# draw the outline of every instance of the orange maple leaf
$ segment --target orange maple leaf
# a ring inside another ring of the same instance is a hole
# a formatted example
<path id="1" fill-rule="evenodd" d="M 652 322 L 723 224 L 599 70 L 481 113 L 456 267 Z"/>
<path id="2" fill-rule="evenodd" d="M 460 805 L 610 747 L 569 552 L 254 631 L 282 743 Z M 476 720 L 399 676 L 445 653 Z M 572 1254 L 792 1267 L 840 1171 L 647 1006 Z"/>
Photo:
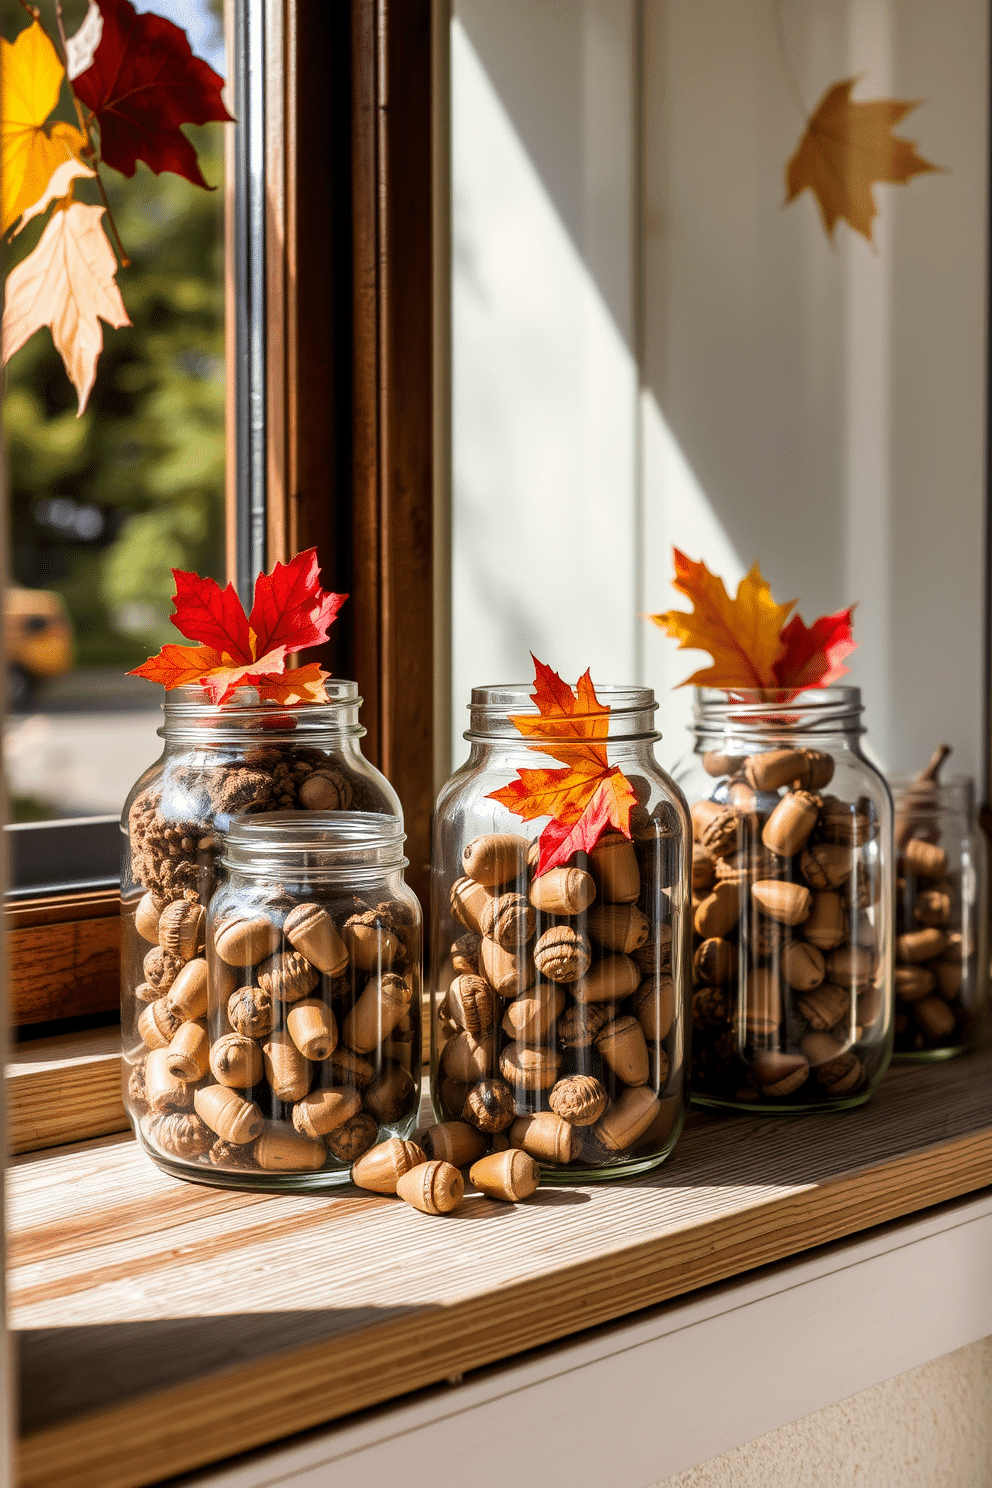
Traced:
<path id="1" fill-rule="evenodd" d="M 937 172 L 942 169 L 918 155 L 914 143 L 891 133 L 892 128 L 919 103 L 884 99 L 858 103 L 849 97 L 857 78 L 848 78 L 829 87 L 809 121 L 805 132 L 786 169 L 787 205 L 808 188 L 816 197 L 828 236 L 832 236 L 837 221 L 842 218 L 870 242 L 872 238 L 872 222 L 877 213 L 872 187 L 877 182 L 902 184 L 919 174 Z"/>
<path id="2" fill-rule="evenodd" d="M 599 702 L 588 669 L 580 678 L 574 691 L 553 670 L 535 658 L 535 692 L 532 696 L 540 715 L 511 715 L 511 720 L 522 735 L 540 738 L 542 742 L 528 747 L 562 761 L 565 769 L 518 769 L 517 779 L 489 795 L 524 820 L 551 819 L 541 834 L 537 876 L 569 861 L 578 851 L 590 852 L 604 831 L 611 827 L 631 838 L 629 818 L 637 797 L 619 767 L 608 764 L 607 747 L 609 707 Z"/>
<path id="3" fill-rule="evenodd" d="M 776 604 L 757 562 L 738 586 L 737 594 L 732 600 L 720 578 L 709 571 L 703 562 L 696 563 L 674 548 L 675 575 L 673 585 L 694 603 L 691 613 L 673 610 L 649 617 L 679 643 L 679 648 L 709 651 L 714 665 L 696 672 L 679 685 L 695 685 L 729 689 L 766 689 L 781 686 L 774 667 L 785 651 L 781 630 L 796 601 Z"/>

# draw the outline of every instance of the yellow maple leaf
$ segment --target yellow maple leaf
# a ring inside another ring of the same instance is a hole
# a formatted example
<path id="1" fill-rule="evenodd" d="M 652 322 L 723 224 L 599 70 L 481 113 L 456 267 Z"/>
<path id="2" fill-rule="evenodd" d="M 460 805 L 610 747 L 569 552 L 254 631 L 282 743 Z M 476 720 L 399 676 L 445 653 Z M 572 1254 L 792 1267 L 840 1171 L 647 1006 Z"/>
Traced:
<path id="1" fill-rule="evenodd" d="M 704 563 L 696 563 L 674 548 L 675 574 L 673 585 L 694 603 L 692 612 L 671 611 L 649 617 L 679 643 L 679 649 L 698 649 L 711 653 L 713 665 L 690 676 L 681 685 L 699 685 L 732 690 L 778 688 L 774 665 L 786 649 L 781 637 L 782 628 L 796 601 L 776 604 L 757 562 L 740 583 L 735 598 L 731 598 L 719 577 L 710 573 Z"/>
<path id="2" fill-rule="evenodd" d="M 787 205 L 809 188 L 819 205 L 828 236 L 832 236 L 837 221 L 842 218 L 871 242 L 873 221 L 877 213 L 872 187 L 877 182 L 903 184 L 914 176 L 942 170 L 917 154 L 915 144 L 892 133 L 892 128 L 919 103 L 884 99 L 858 103 L 849 97 L 857 78 L 849 78 L 830 86 L 812 115 L 797 149 L 786 167 Z"/>
<path id="3" fill-rule="evenodd" d="M 79 415 L 83 412 L 95 378 L 97 361 L 104 342 L 100 319 L 115 327 L 131 325 L 115 280 L 117 261 L 100 223 L 104 208 L 76 203 L 54 211 L 34 251 L 8 275 L 3 322 L 3 361 L 4 365 L 36 330 L 49 325 L 53 340 L 77 393 Z"/>
<path id="4" fill-rule="evenodd" d="M 39 200 L 57 167 L 70 159 L 79 159 L 88 142 L 81 130 L 66 122 L 45 123 L 57 104 L 65 71 L 48 36 L 37 21 L 21 31 L 12 44 L 0 37 L 0 232 L 6 233 L 26 209 Z"/>

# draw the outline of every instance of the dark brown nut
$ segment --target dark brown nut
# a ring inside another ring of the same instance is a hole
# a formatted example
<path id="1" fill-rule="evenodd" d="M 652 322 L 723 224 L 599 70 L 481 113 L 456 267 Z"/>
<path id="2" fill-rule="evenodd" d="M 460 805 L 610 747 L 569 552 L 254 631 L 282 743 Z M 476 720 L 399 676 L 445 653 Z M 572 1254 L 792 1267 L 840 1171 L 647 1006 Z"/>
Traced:
<path id="1" fill-rule="evenodd" d="M 287 917 L 284 924 L 284 934 L 294 949 L 322 973 L 331 977 L 341 975 L 348 964 L 349 956 L 347 947 L 327 911 L 317 904 L 305 903 L 295 907 Z"/>
<path id="2" fill-rule="evenodd" d="M 629 1015 L 618 1018 L 609 1024 L 597 1035 L 595 1046 L 604 1062 L 626 1086 L 646 1085 L 650 1072 L 647 1044 L 642 1027 L 637 1018 Z"/>
<path id="3" fill-rule="evenodd" d="M 922 890 L 917 896 L 914 907 L 914 919 L 922 926 L 942 929 L 948 925 L 951 919 L 952 907 L 951 897 L 947 892 L 939 889 Z"/>
<path id="4" fill-rule="evenodd" d="M 228 1020 L 235 1031 L 251 1038 L 262 1038 L 272 1031 L 274 1016 L 271 995 L 258 987 L 246 986 L 234 992 L 228 1000 Z"/>
<path id="5" fill-rule="evenodd" d="M 941 956 L 947 945 L 947 937 L 942 930 L 934 928 L 926 928 L 899 936 L 896 941 L 896 958 L 899 963 L 914 964 L 932 960 Z"/>
<path id="6" fill-rule="evenodd" d="M 746 1024 L 749 1034 L 762 1036 L 774 1033 L 781 1024 L 783 1015 L 781 986 L 776 973 L 768 968 L 760 967 L 753 970 L 748 977 L 743 994 Z"/>
<path id="7" fill-rule="evenodd" d="M 524 1044 L 536 1045 L 546 1040 L 553 1032 L 557 1018 L 562 1014 L 567 996 L 559 985 L 542 984 L 526 995 L 518 998 L 508 1004 L 502 1020 L 502 1028 L 510 1038 Z"/>
<path id="8" fill-rule="evenodd" d="M 566 1164 L 573 1158 L 573 1126 L 552 1112 L 539 1112 L 515 1120 L 510 1129 L 510 1140 L 513 1147 L 522 1149 L 535 1159 L 562 1164 Z"/>
<path id="9" fill-rule="evenodd" d="M 184 1160 L 193 1160 L 208 1151 L 214 1140 L 214 1135 L 196 1114 L 189 1112 L 161 1115 L 151 1123 L 148 1133 L 150 1139 L 161 1151 Z"/>
<path id="10" fill-rule="evenodd" d="M 701 938 L 726 937 L 737 923 L 740 915 L 740 892 L 737 884 L 730 882 L 717 882 L 711 894 L 697 905 L 694 914 L 694 929 Z"/>
<path id="11" fill-rule="evenodd" d="M 219 1168 L 255 1169 L 257 1165 L 251 1145 L 238 1145 L 226 1142 L 219 1138 L 214 1138 L 208 1153 L 210 1163 Z"/>
<path id="12" fill-rule="evenodd" d="M 851 1004 L 851 991 L 832 983 L 826 982 L 816 988 L 801 995 L 797 1001 L 798 1012 L 807 1020 L 813 1030 L 824 1031 L 831 1029 L 848 1016 Z"/>
<path id="13" fill-rule="evenodd" d="M 463 877 L 454 883 L 450 892 L 450 909 L 455 919 L 469 930 L 481 934 L 481 916 L 492 895 L 490 890 L 470 877 Z"/>
<path id="14" fill-rule="evenodd" d="M 233 1032 L 218 1039 L 210 1049 L 209 1063 L 211 1072 L 218 1083 L 236 1088 L 245 1089 L 260 1082 L 263 1074 L 263 1063 L 260 1049 L 255 1040 Z"/>
<path id="15" fill-rule="evenodd" d="M 737 947 L 732 943 L 719 937 L 712 937 L 703 941 L 696 949 L 693 962 L 694 981 L 715 984 L 727 983 L 733 978 L 737 969 Z"/>
<path id="16" fill-rule="evenodd" d="M 532 1091 L 550 1089 L 557 1080 L 560 1058 L 556 1052 L 547 1048 L 538 1048 L 514 1042 L 507 1045 L 501 1053 L 499 1066 L 502 1077 L 517 1090 Z"/>
<path id="17" fill-rule="evenodd" d="M 204 1017 L 207 1011 L 209 978 L 208 965 L 203 957 L 187 961 L 178 974 L 167 995 L 168 1008 L 183 1019 L 188 1020 Z"/>
<path id="18" fill-rule="evenodd" d="M 401 956 L 402 946 L 400 939 L 392 931 L 376 921 L 380 918 L 373 911 L 351 917 L 344 925 L 342 935 L 354 965 L 361 970 L 369 972 L 388 968 Z"/>
<path id="19" fill-rule="evenodd" d="M 300 806 L 307 810 L 320 811 L 348 811 L 352 806 L 354 794 L 351 782 L 339 771 L 327 767 L 311 772 L 299 786 L 298 795 Z"/>
<path id="20" fill-rule="evenodd" d="M 462 1119 L 484 1133 L 505 1132 L 515 1120 L 515 1101 L 511 1087 L 503 1079 L 492 1078 L 482 1080 L 472 1086 L 467 1092 L 460 1110 Z M 448 1109 L 458 1109 L 453 1100 Z"/>
<path id="21" fill-rule="evenodd" d="M 703 987 L 692 995 L 692 1026 L 697 1032 L 710 1034 L 728 1027 L 731 1021 L 730 1003 L 725 989 L 714 987 Z"/>
<path id="22" fill-rule="evenodd" d="M 260 965 L 258 973 L 258 982 L 263 991 L 268 992 L 273 999 L 287 1003 L 294 1003 L 308 996 L 318 984 L 320 974 L 298 951 L 273 954 Z"/>
<path id="23" fill-rule="evenodd" d="M 329 1152 L 340 1161 L 352 1164 L 375 1143 L 378 1133 L 378 1124 L 372 1116 L 364 1112 L 360 1112 L 326 1134 L 325 1143 Z"/>
<path id="24" fill-rule="evenodd" d="M 828 951 L 838 946 L 845 937 L 846 929 L 845 914 L 841 897 L 835 891 L 823 890 L 814 893 L 811 913 L 803 924 L 802 931 L 804 938 L 821 951 Z"/>
<path id="25" fill-rule="evenodd" d="M 698 843 L 694 843 L 692 855 L 692 893 L 696 896 L 705 895 L 712 887 L 715 881 L 718 860 L 709 850 Z"/>
<path id="26" fill-rule="evenodd" d="M 464 1181 L 459 1170 L 446 1161 L 428 1161 L 414 1166 L 398 1179 L 395 1192 L 405 1202 L 418 1211 L 430 1215 L 446 1214 L 458 1208 L 464 1198 Z"/>
<path id="27" fill-rule="evenodd" d="M 607 1092 L 599 1080 L 585 1074 L 578 1074 L 558 1081 L 554 1086 L 549 1097 L 549 1105 L 554 1113 L 574 1126 L 583 1127 L 594 1125 L 605 1111 L 608 1099 Z"/>
<path id="28" fill-rule="evenodd" d="M 758 880 L 750 887 L 753 901 L 763 913 L 782 924 L 793 926 L 803 923 L 810 915 L 812 908 L 812 895 L 808 889 L 799 885 L 779 880 Z"/>
<path id="29" fill-rule="evenodd" d="M 835 768 L 834 758 L 826 752 L 805 748 L 800 751 L 805 761 L 805 768 L 798 778 L 798 783 L 801 788 L 815 793 L 822 791 L 833 777 Z"/>
<path id="30" fill-rule="evenodd" d="M 550 980 L 567 984 L 577 982 L 588 970 L 592 960 L 589 940 L 569 925 L 557 925 L 546 930 L 538 940 L 533 953 L 533 960 L 539 973 Z"/>
<path id="31" fill-rule="evenodd" d="M 704 799 L 694 803 L 690 809 L 690 813 L 693 829 L 694 841 L 698 843 L 702 842 L 702 835 L 710 821 L 724 812 L 725 808 L 714 800 Z"/>
<path id="32" fill-rule="evenodd" d="M 773 1051 L 761 1051 L 755 1054 L 752 1066 L 754 1075 L 763 1092 L 767 1096 L 782 1098 L 794 1093 L 805 1083 L 809 1075 L 809 1064 L 804 1055 Z"/>
<path id="33" fill-rule="evenodd" d="M 262 1049 L 265 1075 L 276 1099 L 287 1102 L 294 1102 L 301 1099 L 309 1090 L 312 1072 L 310 1064 L 302 1055 L 286 1032 L 278 1030 L 270 1034 Z"/>
<path id="34" fill-rule="evenodd" d="M 706 773 L 714 777 L 736 774 L 744 762 L 744 756 L 730 755 L 722 751 L 710 750 L 703 753 L 701 762 Z"/>
<path id="35" fill-rule="evenodd" d="M 453 941 L 450 952 L 453 971 L 458 975 L 472 975 L 477 976 L 481 973 L 479 960 L 481 941 L 480 934 L 468 932 Z"/>
<path id="36" fill-rule="evenodd" d="M 135 908 L 134 923 L 139 935 L 145 940 L 153 944 L 159 944 L 158 929 L 158 923 L 162 911 L 160 903 L 152 892 L 147 892 L 141 899 Z"/>
<path id="37" fill-rule="evenodd" d="M 716 882 L 750 883 L 757 879 L 775 877 L 779 871 L 780 859 L 766 847 L 755 843 L 750 847 L 734 854 L 727 858 L 717 860 L 715 872 Z"/>
<path id="38" fill-rule="evenodd" d="M 327 1150 L 323 1141 L 305 1136 L 284 1122 L 266 1122 L 253 1150 L 255 1159 L 260 1167 L 268 1171 L 286 1171 L 290 1172 L 317 1171 L 324 1166 L 327 1156 Z"/>
<path id="39" fill-rule="evenodd" d="M 856 847 L 868 843 L 874 834 L 874 826 L 872 816 L 869 811 L 864 809 L 863 803 L 849 803 L 832 796 L 824 798 L 819 823 L 821 833 L 826 841 L 850 847 Z"/>
<path id="40" fill-rule="evenodd" d="M 144 981 L 158 993 L 164 993 L 169 990 L 183 966 L 183 961 L 166 953 L 161 947 L 154 947 L 144 956 L 143 967 Z"/>
<path id="41" fill-rule="evenodd" d="M 740 848 L 741 818 L 731 808 L 720 808 L 717 814 L 711 817 L 702 830 L 700 836 L 700 843 L 716 858 L 726 857 L 738 852 Z"/>
<path id="42" fill-rule="evenodd" d="M 762 830 L 762 843 L 779 857 L 789 858 L 794 856 L 804 848 L 817 822 L 821 805 L 820 798 L 807 792 L 799 790 L 788 793 L 782 797 L 769 816 Z"/>
<path id="43" fill-rule="evenodd" d="M 672 929 L 669 924 L 652 925 L 648 940 L 631 954 L 643 975 L 668 974 L 671 968 L 671 953 Z"/>
<path id="44" fill-rule="evenodd" d="M 480 1158 L 485 1151 L 486 1142 L 478 1129 L 464 1121 L 447 1121 L 429 1127 L 418 1135 L 417 1140 L 427 1158 L 447 1161 L 458 1167 L 464 1167 Z"/>
<path id="45" fill-rule="evenodd" d="M 326 1062 L 326 1078 L 336 1085 L 350 1084 L 362 1090 L 371 1083 L 375 1073 L 373 1065 L 350 1049 L 338 1046 Z"/>
<path id="46" fill-rule="evenodd" d="M 658 977 L 645 980 L 634 994 L 631 1005 L 633 1013 L 641 1025 L 646 1039 L 653 1044 L 666 1038 L 671 1029 L 675 1014 L 675 990 L 673 981 L 668 977 Z"/>
<path id="47" fill-rule="evenodd" d="M 782 948 L 780 959 L 781 974 L 785 982 L 796 991 L 807 992 L 821 985 L 825 976 L 825 962 L 823 954 L 814 946 L 803 941 L 791 941 Z"/>
<path id="48" fill-rule="evenodd" d="M 627 837 L 616 833 L 607 833 L 601 837 L 589 856 L 589 864 L 601 900 L 610 903 L 632 903 L 639 897 L 641 885 L 639 868 L 636 853 L 632 843 Z"/>
<path id="49" fill-rule="evenodd" d="M 540 1168 L 533 1158 L 521 1150 L 509 1148 L 500 1152 L 495 1152 L 475 1162 L 470 1171 L 470 1180 L 477 1189 L 488 1197 L 509 1202 L 520 1202 L 531 1196 L 535 1192 L 540 1180 Z"/>
<path id="50" fill-rule="evenodd" d="M 459 1032 L 445 1046 L 442 1057 L 442 1062 L 445 1073 L 455 1080 L 470 1084 L 494 1073 L 497 1065 L 496 1043 L 490 1035 L 478 1040 L 471 1033 Z"/>
<path id="51" fill-rule="evenodd" d="M 166 907 L 159 920 L 159 944 L 166 955 L 184 963 L 201 953 L 203 948 L 206 919 L 206 912 L 201 904 L 180 899 Z"/>
<path id="52" fill-rule="evenodd" d="M 321 1062 L 329 1058 L 337 1047 L 338 1037 L 337 1023 L 333 1012 L 329 1006 L 319 999 L 306 999 L 293 1005 L 286 1014 L 286 1027 L 294 1043 L 307 1060 Z"/>
<path id="53" fill-rule="evenodd" d="M 573 984 L 571 989 L 575 1002 L 581 1004 L 607 1001 L 616 1002 L 632 994 L 640 984 L 642 977 L 641 969 L 632 958 L 621 955 L 611 955 L 593 964 L 586 975 L 579 981 Z"/>
<path id="54" fill-rule="evenodd" d="M 585 911 L 593 902 L 596 896 L 596 884 L 591 874 L 575 867 L 560 867 L 551 870 L 534 879 L 529 892 L 529 899 L 532 906 L 543 913 L 558 915 L 576 915 Z"/>
<path id="55" fill-rule="evenodd" d="M 446 997 L 448 1015 L 458 1027 L 476 1036 L 486 1033 L 494 1026 L 497 1018 L 497 997 L 489 983 L 481 976 L 461 975 L 453 980 Z"/>
<path id="56" fill-rule="evenodd" d="M 878 970 L 878 959 L 871 949 L 859 946 L 841 946 L 830 953 L 826 962 L 827 972 L 831 981 L 848 988 L 853 987 L 858 990 L 866 988 L 874 979 Z"/>
<path id="57" fill-rule="evenodd" d="M 586 1048 L 592 1045 L 597 1034 L 615 1015 L 614 1004 L 606 1003 L 586 1005 L 573 1005 L 562 1017 L 558 1026 L 558 1038 L 562 1047 L 568 1049 Z"/>
<path id="58" fill-rule="evenodd" d="M 804 848 L 800 860 L 800 869 L 807 883 L 813 889 L 836 889 L 850 877 L 854 869 L 854 860 L 851 850 L 838 844 L 818 843 Z"/>
<path id="59" fill-rule="evenodd" d="M 608 1151 L 616 1153 L 632 1146 L 646 1134 L 658 1117 L 661 1110 L 661 1102 L 649 1086 L 643 1085 L 625 1089 L 592 1130 L 599 1141 Z"/>
<path id="60" fill-rule="evenodd" d="M 362 1098 L 353 1086 L 345 1086 L 338 1088 L 327 1088 L 310 1091 L 294 1105 L 292 1115 L 293 1126 L 300 1133 L 311 1138 L 322 1137 L 357 1114 L 362 1106 Z"/>
<path id="61" fill-rule="evenodd" d="M 645 944 L 650 934 L 650 923 L 644 913 L 633 904 L 604 904 L 598 906 L 589 913 L 587 920 L 587 928 L 590 938 L 601 948 L 629 954 Z"/>
<path id="62" fill-rule="evenodd" d="M 412 988 L 404 978 L 393 973 L 370 978 L 354 1006 L 344 1019 L 341 1030 L 342 1042 L 360 1055 L 371 1051 L 394 1030 L 404 1017 L 412 1002 Z"/>
<path id="63" fill-rule="evenodd" d="M 485 905 L 480 916 L 480 927 L 482 935 L 493 940 L 505 950 L 514 951 L 521 950 L 533 937 L 535 926 L 534 912 L 526 898 L 521 894 L 511 892 L 492 896 Z"/>
<path id="64" fill-rule="evenodd" d="M 402 1176 L 427 1161 L 427 1156 L 418 1144 L 393 1137 L 370 1150 L 354 1164 L 352 1171 L 352 1181 L 358 1186 L 373 1192 L 392 1195 L 396 1193 L 397 1183 Z"/>
<path id="65" fill-rule="evenodd" d="M 262 1131 L 263 1121 L 260 1109 L 255 1103 L 248 1101 L 231 1088 L 220 1085 L 208 1085 L 195 1092 L 194 1101 L 197 1114 L 213 1132 L 223 1140 L 234 1145 L 244 1145 L 258 1138 Z"/>
<path id="66" fill-rule="evenodd" d="M 382 1125 L 391 1124 L 412 1113 L 416 1106 L 417 1098 L 417 1083 L 405 1065 L 391 1061 L 386 1061 L 371 1083 L 362 1090 L 362 1106 Z"/>
<path id="67" fill-rule="evenodd" d="M 145 1006 L 138 1020 L 138 1032 L 148 1049 L 166 1049 L 183 1021 L 181 1017 L 171 1011 L 165 998 L 160 998 Z"/>
<path id="68" fill-rule="evenodd" d="M 505 833 L 493 833 L 477 837 L 466 846 L 462 855 L 462 871 L 470 878 L 490 889 L 497 887 L 525 874 L 529 841 L 520 835 Z"/>
<path id="69" fill-rule="evenodd" d="M 260 916 L 253 918 L 234 918 L 222 921 L 214 930 L 214 945 L 219 957 L 229 965 L 241 967 L 254 966 L 277 950 L 280 940 L 280 929 L 266 918 Z"/>
<path id="70" fill-rule="evenodd" d="M 173 1075 L 168 1067 L 168 1049 L 153 1049 L 145 1059 L 145 1086 L 146 1098 L 151 1111 L 160 1114 L 193 1109 L 194 1086 Z"/>
<path id="71" fill-rule="evenodd" d="M 963 966 L 961 962 L 951 963 L 940 961 L 933 963 L 933 969 L 941 995 L 949 1001 L 960 993 L 963 981 Z"/>
<path id="72" fill-rule="evenodd" d="M 813 1032 L 804 1037 L 801 1044 L 802 1049 L 813 1069 L 814 1077 L 827 1094 L 842 1094 L 854 1089 L 861 1083 L 863 1071 L 857 1056 L 842 1046 L 829 1033 Z"/>
<path id="73" fill-rule="evenodd" d="M 947 870 L 947 860 L 946 853 L 941 847 L 918 838 L 912 838 L 904 846 L 903 855 L 906 871 L 926 879 L 938 879 L 943 877 Z"/>
<path id="74" fill-rule="evenodd" d="M 744 761 L 744 776 L 754 789 L 764 792 L 772 792 L 805 780 L 810 773 L 810 764 L 803 751 L 796 749 L 780 749 L 752 755 Z"/>
<path id="75" fill-rule="evenodd" d="M 900 965 L 895 968 L 895 994 L 902 1002 L 917 1002 L 929 996 L 937 986 L 937 977 L 933 971 L 919 965 Z"/>
<path id="76" fill-rule="evenodd" d="M 914 1021 L 926 1038 L 934 1041 L 948 1038 L 954 1031 L 956 1024 L 954 1014 L 945 1001 L 937 997 L 932 997 L 919 1002 L 913 1010 Z"/>

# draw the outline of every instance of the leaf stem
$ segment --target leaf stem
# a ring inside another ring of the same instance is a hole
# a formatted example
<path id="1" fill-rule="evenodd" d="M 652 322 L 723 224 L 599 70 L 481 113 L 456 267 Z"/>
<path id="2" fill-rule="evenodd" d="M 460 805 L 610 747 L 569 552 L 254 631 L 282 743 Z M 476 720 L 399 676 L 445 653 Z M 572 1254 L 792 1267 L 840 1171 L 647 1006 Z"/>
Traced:
<path id="1" fill-rule="evenodd" d="M 782 7 L 782 0 L 770 0 L 772 15 L 780 61 L 788 82 L 795 102 L 804 120 L 809 121 L 810 113 L 804 102 L 791 62 L 787 45 Z"/>

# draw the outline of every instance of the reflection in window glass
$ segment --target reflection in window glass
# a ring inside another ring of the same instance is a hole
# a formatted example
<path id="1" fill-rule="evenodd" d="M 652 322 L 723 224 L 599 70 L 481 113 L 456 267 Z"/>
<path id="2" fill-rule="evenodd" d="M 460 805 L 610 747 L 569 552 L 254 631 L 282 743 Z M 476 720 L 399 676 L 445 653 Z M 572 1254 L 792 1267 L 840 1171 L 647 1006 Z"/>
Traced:
<path id="1" fill-rule="evenodd" d="M 11 822 L 116 813 L 136 776 L 158 756 L 161 689 L 124 673 L 177 634 L 169 622 L 173 566 L 223 578 L 224 412 L 224 335 L 223 190 L 203 191 L 175 174 L 154 175 L 141 161 L 130 181 L 103 167 L 107 196 L 130 264 L 116 276 L 133 328 L 103 328 L 104 348 L 87 408 L 78 419 L 76 397 L 46 328 L 30 339 L 7 368 L 2 408 L 10 506 L 10 571 L 5 601 L 8 712 L 4 744 Z M 195 53 L 226 77 L 220 0 L 135 0 L 138 11 L 154 11 L 184 27 Z M 186 128 L 209 184 L 223 187 L 222 127 Z M 30 21 L 18 0 L 0 0 L 0 31 L 11 41 Z M 35 248 L 43 227 L 33 221 L 6 251 L 7 270 Z M 65 0 L 66 30 L 71 34 L 86 13 L 86 0 Z M 99 202 L 94 182 L 77 182 L 77 200 Z M 54 0 L 41 0 L 42 21 L 55 31 Z M 65 87 L 59 116 L 74 118 Z"/>

